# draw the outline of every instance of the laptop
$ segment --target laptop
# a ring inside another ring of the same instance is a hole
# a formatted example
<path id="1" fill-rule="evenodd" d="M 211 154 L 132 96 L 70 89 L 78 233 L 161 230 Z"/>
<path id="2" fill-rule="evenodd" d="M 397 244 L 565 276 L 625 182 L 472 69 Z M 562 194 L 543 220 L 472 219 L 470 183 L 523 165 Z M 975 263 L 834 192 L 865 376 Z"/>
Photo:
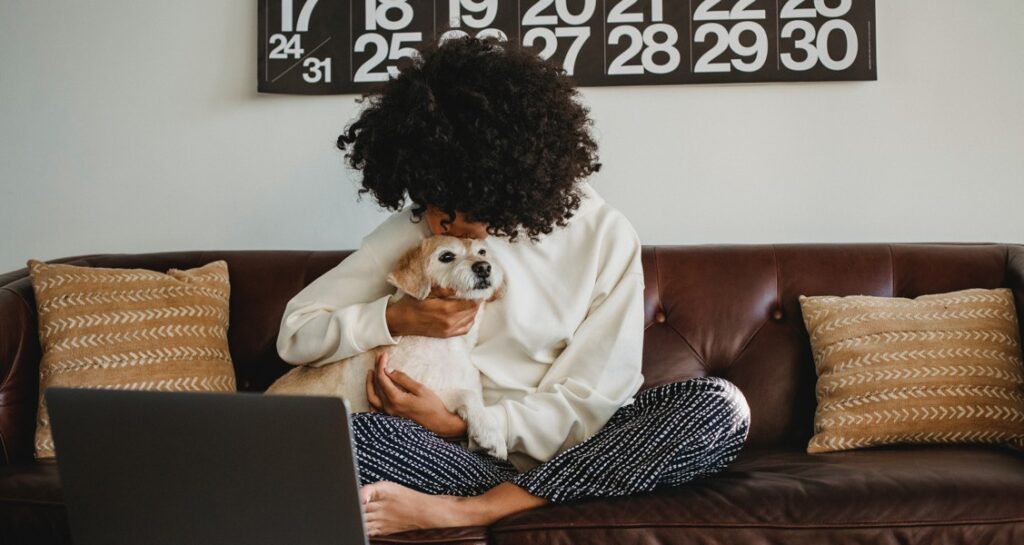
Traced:
<path id="1" fill-rule="evenodd" d="M 72 536 L 75 545 L 166 544 L 182 545 L 273 544 L 366 544 L 348 405 L 341 398 L 227 393 L 191 393 L 54 388 L 45 392 Z"/>

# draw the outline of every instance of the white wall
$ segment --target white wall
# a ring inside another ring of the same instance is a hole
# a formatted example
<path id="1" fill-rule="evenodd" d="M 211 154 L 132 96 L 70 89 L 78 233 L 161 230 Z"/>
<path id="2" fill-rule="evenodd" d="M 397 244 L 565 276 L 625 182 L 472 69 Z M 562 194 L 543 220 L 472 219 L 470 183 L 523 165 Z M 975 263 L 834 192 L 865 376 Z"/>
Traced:
<path id="1" fill-rule="evenodd" d="M 0 8 L 0 272 L 22 267 L 28 257 L 46 259 L 91 252 L 139 252 L 196 249 L 351 249 L 384 215 L 368 200 L 355 203 L 355 174 L 346 170 L 333 142 L 358 109 L 353 96 L 280 96 L 256 94 L 256 0 L 178 0 L 173 2 L 36 0 L 2 0 Z M 1024 61 L 1020 55 L 1024 10 L 1021 0 L 877 0 L 879 82 L 589 88 L 582 90 L 595 118 L 604 169 L 591 180 L 604 197 L 630 217 L 645 244 L 843 241 L 1024 241 Z"/>

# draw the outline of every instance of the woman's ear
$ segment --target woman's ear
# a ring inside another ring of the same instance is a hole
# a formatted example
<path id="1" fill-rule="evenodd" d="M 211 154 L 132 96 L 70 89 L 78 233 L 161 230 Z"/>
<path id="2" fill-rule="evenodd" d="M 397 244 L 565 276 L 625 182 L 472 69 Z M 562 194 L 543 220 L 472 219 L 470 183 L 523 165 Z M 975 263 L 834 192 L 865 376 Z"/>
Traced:
<path id="1" fill-rule="evenodd" d="M 431 283 L 426 273 L 425 262 L 425 241 L 401 255 L 393 270 L 387 275 L 387 281 L 392 285 L 413 297 L 420 300 L 424 299 L 429 295 L 431 288 Z"/>
<path id="2" fill-rule="evenodd" d="M 448 225 L 444 224 L 443 220 L 447 218 L 447 214 L 432 206 L 428 205 L 425 210 L 424 215 L 426 218 L 429 230 L 431 231 L 432 235 L 437 236 L 446 234 L 448 230 Z"/>

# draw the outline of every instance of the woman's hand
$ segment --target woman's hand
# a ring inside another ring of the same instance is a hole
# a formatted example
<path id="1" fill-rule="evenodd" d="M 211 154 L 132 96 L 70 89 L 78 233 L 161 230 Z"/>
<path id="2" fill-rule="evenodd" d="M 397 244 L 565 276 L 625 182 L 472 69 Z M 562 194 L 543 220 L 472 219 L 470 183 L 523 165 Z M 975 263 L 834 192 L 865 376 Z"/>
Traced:
<path id="1" fill-rule="evenodd" d="M 465 421 L 459 416 L 448 411 L 441 399 L 430 389 L 417 382 L 401 371 L 391 370 L 387 367 L 388 354 L 378 353 L 374 370 L 369 370 L 367 374 L 366 391 L 369 403 L 375 409 L 390 415 L 408 418 L 441 437 L 449 439 L 457 439 L 465 436 L 467 428 Z"/>
<path id="2" fill-rule="evenodd" d="M 482 301 L 447 298 L 451 295 L 451 290 L 435 289 L 427 299 L 419 300 L 410 296 L 403 297 L 386 308 L 386 318 L 388 329 L 392 336 L 414 335 L 440 338 L 464 335 L 471 329 Z"/>

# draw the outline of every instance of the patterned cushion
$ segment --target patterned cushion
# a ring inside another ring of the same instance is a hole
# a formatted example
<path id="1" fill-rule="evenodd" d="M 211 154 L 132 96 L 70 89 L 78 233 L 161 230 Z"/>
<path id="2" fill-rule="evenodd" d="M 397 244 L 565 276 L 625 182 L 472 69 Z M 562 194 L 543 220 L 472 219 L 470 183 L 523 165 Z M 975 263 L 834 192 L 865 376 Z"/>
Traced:
<path id="1" fill-rule="evenodd" d="M 1020 338 L 1012 291 L 1005 289 L 973 289 L 921 296 L 915 299 L 874 297 L 861 295 L 844 297 L 827 296 L 799 297 L 818 375 L 816 390 L 818 404 L 814 420 L 814 434 L 807 447 L 809 454 L 897 443 L 1005 443 L 1024 448 L 1024 373 L 1021 356 Z"/>
<path id="2" fill-rule="evenodd" d="M 32 259 L 28 261 L 39 317 L 39 336 L 43 354 L 40 364 L 40 391 L 35 442 L 35 458 L 54 457 L 54 449 L 43 392 L 50 386 L 178 391 L 235 391 L 235 380 L 227 340 L 230 287 L 226 262 L 222 260 L 184 271 L 172 269 L 165 273 L 140 269 L 97 268 L 47 263 Z"/>

